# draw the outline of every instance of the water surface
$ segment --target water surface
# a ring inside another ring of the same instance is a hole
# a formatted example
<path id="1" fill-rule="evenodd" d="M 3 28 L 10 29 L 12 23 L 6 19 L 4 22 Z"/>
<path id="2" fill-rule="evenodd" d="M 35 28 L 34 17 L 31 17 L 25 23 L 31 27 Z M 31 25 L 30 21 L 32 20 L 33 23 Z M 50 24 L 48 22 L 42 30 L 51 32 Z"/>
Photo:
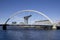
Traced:
<path id="1" fill-rule="evenodd" d="M 9 29 L 5 31 L 1 30 L 0 31 L 0 40 L 60 40 L 60 30 L 30 30 L 26 29 L 28 30 L 24 29 L 16 30 L 13 28 L 13 30 L 12 30 L 8 28 Z M 2 28 L 1 26 L 0 30 Z"/>

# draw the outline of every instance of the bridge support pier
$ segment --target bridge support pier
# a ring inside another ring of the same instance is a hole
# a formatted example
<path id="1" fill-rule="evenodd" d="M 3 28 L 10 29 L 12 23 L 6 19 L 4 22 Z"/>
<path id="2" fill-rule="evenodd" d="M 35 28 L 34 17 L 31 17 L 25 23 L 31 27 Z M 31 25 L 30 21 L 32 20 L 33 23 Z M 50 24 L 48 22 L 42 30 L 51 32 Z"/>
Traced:
<path id="1" fill-rule="evenodd" d="M 3 26 L 3 30 L 7 30 L 7 27 L 6 26 L 8 25 L 4 24 Z"/>
<path id="2" fill-rule="evenodd" d="M 53 25 L 52 29 L 55 30 L 57 29 L 56 24 L 53 24 Z"/>

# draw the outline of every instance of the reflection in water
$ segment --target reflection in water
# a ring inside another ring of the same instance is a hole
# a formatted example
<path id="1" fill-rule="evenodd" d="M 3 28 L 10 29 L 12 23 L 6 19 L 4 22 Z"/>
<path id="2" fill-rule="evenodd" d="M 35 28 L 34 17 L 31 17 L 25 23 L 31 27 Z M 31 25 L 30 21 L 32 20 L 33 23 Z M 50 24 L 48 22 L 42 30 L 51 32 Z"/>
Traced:
<path id="1" fill-rule="evenodd" d="M 6 31 L 0 31 L 0 40 L 60 40 L 59 36 L 60 38 L 60 30 L 8 30 Z"/>

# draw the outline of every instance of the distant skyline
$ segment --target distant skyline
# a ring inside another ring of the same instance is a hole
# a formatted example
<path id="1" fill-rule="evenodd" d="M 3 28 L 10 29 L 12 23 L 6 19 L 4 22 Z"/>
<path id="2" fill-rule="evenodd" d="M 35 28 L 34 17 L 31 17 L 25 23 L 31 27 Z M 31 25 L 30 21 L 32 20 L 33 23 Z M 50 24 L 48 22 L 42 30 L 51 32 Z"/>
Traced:
<path id="1" fill-rule="evenodd" d="M 3 23 L 10 17 L 10 15 L 12 15 L 14 13 L 21 10 L 36 10 L 41 12 L 47 15 L 49 18 L 51 18 L 52 20 L 56 22 L 56 21 L 60 21 L 60 0 L 0 0 L 0 24 Z M 43 19 L 46 19 L 41 16 L 37 14 L 33 14 L 31 11 L 30 14 L 27 14 L 28 12 L 27 13 L 25 12 L 25 14 L 22 13 L 22 14 L 18 14 L 18 15 L 16 15 L 13 19 L 10 20 L 12 22 L 14 18 L 14 21 L 20 22 L 20 21 L 23 21 L 23 19 L 22 18 L 24 16 L 32 14 L 33 15 L 31 19 L 31 23 L 34 20 L 35 22 L 36 20 L 43 20 Z M 38 17 L 38 18 L 37 17 Z M 41 17 L 41 18 L 40 18 Z M 21 20 L 20 19 L 21 19 Z M 20 21 L 19 21 L 20 20 Z M 30 20 L 29 21 L 30 21 Z"/>

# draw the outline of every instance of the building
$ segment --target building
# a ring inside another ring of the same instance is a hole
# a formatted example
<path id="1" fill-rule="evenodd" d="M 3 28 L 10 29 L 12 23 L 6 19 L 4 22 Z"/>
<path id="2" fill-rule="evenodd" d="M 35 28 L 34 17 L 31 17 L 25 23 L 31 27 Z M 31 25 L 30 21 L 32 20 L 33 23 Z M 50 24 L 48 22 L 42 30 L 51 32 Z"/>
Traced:
<path id="1" fill-rule="evenodd" d="M 24 22 L 20 22 L 19 25 L 24 25 Z"/>
<path id="2" fill-rule="evenodd" d="M 60 26 L 60 22 L 59 22 L 55 25 Z"/>
<path id="3" fill-rule="evenodd" d="M 12 24 L 17 24 L 17 22 L 12 22 Z"/>
<path id="4" fill-rule="evenodd" d="M 52 25 L 50 21 L 48 20 L 42 20 L 38 21 L 34 21 L 36 22 L 33 24 L 38 25 Z"/>

